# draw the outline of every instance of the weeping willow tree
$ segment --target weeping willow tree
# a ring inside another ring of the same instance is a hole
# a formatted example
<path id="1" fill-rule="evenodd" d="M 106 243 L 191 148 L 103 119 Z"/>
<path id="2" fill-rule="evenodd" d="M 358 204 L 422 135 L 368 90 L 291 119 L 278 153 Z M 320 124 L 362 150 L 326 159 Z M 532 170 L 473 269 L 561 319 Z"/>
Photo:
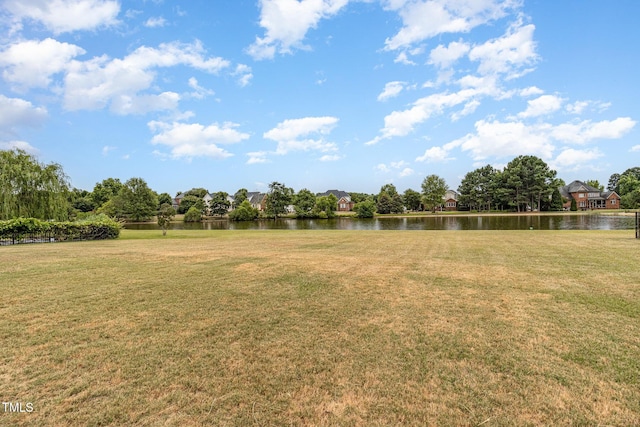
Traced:
<path id="1" fill-rule="evenodd" d="M 69 189 L 68 179 L 59 164 L 41 164 L 32 156 L 21 150 L 17 149 L 8 151 L 0 151 L 0 220 L 22 217 L 31 217 L 46 220 L 52 219 L 59 220 L 66 220 L 68 216 L 68 208 L 67 193 Z"/>

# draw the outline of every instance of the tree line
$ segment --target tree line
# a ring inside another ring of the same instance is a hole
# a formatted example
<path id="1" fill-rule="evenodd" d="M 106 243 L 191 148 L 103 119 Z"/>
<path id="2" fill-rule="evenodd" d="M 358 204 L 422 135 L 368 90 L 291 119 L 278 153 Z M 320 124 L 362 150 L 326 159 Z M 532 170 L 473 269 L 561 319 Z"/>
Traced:
<path id="1" fill-rule="evenodd" d="M 92 191 L 70 188 L 69 179 L 58 164 L 43 164 L 23 150 L 0 151 L 0 219 L 23 217 L 62 220 L 80 218 L 92 213 L 105 214 L 111 217 L 131 221 L 147 221 L 156 215 L 159 223 L 169 221 L 176 213 L 173 209 L 174 199 L 170 194 L 154 192 L 141 177 L 131 178 L 123 183 L 118 178 L 108 178 L 96 183 Z M 503 210 L 520 212 L 527 210 L 562 210 L 564 201 L 558 189 L 566 184 L 543 160 L 535 156 L 522 155 L 513 159 L 500 171 L 489 164 L 466 173 L 457 190 L 459 209 L 478 211 Z M 231 220 L 251 220 L 262 216 L 273 218 L 290 215 L 300 218 L 332 218 L 337 210 L 337 197 L 333 195 L 319 195 L 305 188 L 297 192 L 280 182 L 271 182 L 264 201 L 264 210 L 258 210 L 248 201 L 249 190 L 241 188 L 230 197 L 228 193 L 221 191 L 209 194 L 212 198 L 207 205 L 203 199 L 209 192 L 203 188 L 195 188 L 185 192 L 177 211 L 185 216 L 185 220 L 198 221 L 205 215 L 229 216 Z M 349 193 L 355 205 L 353 209 L 358 217 L 371 217 L 375 214 L 395 214 L 407 211 L 434 211 L 441 207 L 448 188 L 444 179 L 436 175 L 430 175 L 424 178 L 419 192 L 410 188 L 401 195 L 393 184 L 383 185 L 377 194 Z M 621 208 L 632 209 L 640 208 L 640 167 L 634 167 L 623 172 L 611 174 L 607 189 L 621 195 Z M 603 191 L 605 187 L 593 179 L 585 182 Z"/>

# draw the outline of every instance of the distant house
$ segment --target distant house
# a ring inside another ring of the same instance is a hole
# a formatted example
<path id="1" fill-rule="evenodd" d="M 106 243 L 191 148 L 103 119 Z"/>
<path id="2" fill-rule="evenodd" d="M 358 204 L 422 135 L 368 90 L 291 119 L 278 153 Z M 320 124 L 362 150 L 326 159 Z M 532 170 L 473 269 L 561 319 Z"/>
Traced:
<path id="1" fill-rule="evenodd" d="M 458 211 L 457 205 L 458 206 L 459 193 L 453 190 L 448 189 L 443 197 L 443 202 L 442 209 L 446 211 Z"/>
<path id="2" fill-rule="evenodd" d="M 235 199 L 233 196 L 229 195 L 227 195 L 226 199 L 229 203 L 229 206 L 227 210 L 229 211 L 229 212 L 233 210 L 235 201 Z"/>
<path id="3" fill-rule="evenodd" d="M 209 193 L 208 193 L 204 195 L 202 201 L 203 199 L 204 205 L 205 203 L 206 208 L 210 208 L 210 203 L 213 198 Z"/>
<path id="4" fill-rule="evenodd" d="M 182 193 L 177 194 L 173 200 L 172 205 L 173 208 L 177 211 L 178 208 L 182 200 L 185 196 L 185 194 L 181 192 Z"/>
<path id="5" fill-rule="evenodd" d="M 261 211 L 266 211 L 266 193 L 254 192 L 247 192 L 247 199 L 251 203 L 252 207 Z"/>
<path id="6" fill-rule="evenodd" d="M 620 196 L 614 191 L 607 191 L 603 192 L 596 188 L 586 184 L 582 181 L 576 180 L 565 186 L 559 188 L 560 194 L 567 200 L 563 205 L 564 209 L 570 209 L 572 199 L 576 201 L 576 205 L 579 210 L 598 209 L 620 209 Z"/>
<path id="7" fill-rule="evenodd" d="M 324 193 L 318 194 L 318 197 L 328 196 L 332 194 L 338 199 L 337 206 L 337 211 L 351 211 L 356 203 L 352 202 L 350 194 L 344 191 L 338 190 L 329 190 Z"/>

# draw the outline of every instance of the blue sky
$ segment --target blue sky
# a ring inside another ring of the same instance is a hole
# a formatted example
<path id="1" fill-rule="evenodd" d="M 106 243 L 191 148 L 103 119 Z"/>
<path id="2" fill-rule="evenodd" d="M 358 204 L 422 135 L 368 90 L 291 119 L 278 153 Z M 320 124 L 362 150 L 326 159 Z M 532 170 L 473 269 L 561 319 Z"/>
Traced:
<path id="1" fill-rule="evenodd" d="M 455 190 L 466 173 L 488 163 L 500 168 L 520 154 L 541 156 L 565 181 L 595 179 L 606 185 L 609 175 L 640 164 L 639 109 L 640 30 L 637 25 L 640 1 L 566 0 L 245 0 L 223 1 L 201 0 L 0 0 L 0 149 L 20 147 L 36 155 L 43 163 L 60 162 L 75 187 L 91 190 L 102 179 L 143 177 L 155 191 L 172 193 L 200 186 L 212 191 L 265 190 L 269 182 L 280 181 L 297 190 L 304 188 L 317 192 L 333 189 L 377 193 L 382 185 L 393 182 L 400 191 L 418 189 L 425 176 L 438 173 Z"/>

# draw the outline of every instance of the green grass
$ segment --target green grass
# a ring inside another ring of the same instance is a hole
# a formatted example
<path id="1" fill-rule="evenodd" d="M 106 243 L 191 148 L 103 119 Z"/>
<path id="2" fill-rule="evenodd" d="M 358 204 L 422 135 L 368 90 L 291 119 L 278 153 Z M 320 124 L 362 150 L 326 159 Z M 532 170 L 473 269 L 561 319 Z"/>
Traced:
<path id="1" fill-rule="evenodd" d="M 493 231 L 171 231 L 164 238 L 159 231 L 123 231 L 121 240 L 0 247 L 0 367 L 0 400 L 34 403 L 33 414 L 0 414 L 0 425 L 238 425 L 481 425 L 485 426 L 538 425 L 640 425 L 640 244 L 630 231 Z"/>

